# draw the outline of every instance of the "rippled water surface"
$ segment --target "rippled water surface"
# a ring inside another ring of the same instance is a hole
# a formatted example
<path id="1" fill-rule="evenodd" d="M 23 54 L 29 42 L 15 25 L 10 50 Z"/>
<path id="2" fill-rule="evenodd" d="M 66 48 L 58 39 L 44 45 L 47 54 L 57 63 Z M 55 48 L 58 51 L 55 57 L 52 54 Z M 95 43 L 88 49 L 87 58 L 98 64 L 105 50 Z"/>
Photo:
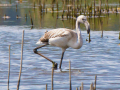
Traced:
<path id="1" fill-rule="evenodd" d="M 70 16 L 67 20 L 67 11 L 69 6 L 67 2 L 65 3 L 59 0 L 5 0 L 0 0 L 0 56 L 0 90 L 7 90 L 8 73 L 9 55 L 9 45 L 11 45 L 10 54 L 10 60 L 11 58 L 10 65 L 11 63 L 10 70 L 10 90 L 16 90 L 19 74 L 21 55 L 21 51 L 22 31 L 25 31 L 24 35 L 23 58 L 22 74 L 21 75 L 20 90 L 45 90 L 47 84 L 49 90 L 51 89 L 51 78 L 52 64 L 48 61 L 42 57 L 34 53 L 33 49 L 38 46 L 35 44 L 42 35 L 47 31 L 51 30 L 51 28 L 66 28 L 75 29 L 75 25 L 76 19 Z M 85 41 L 89 39 L 86 31 L 84 25 L 81 25 L 82 35 L 84 43 L 81 49 L 77 49 L 68 48 L 65 53 L 62 65 L 62 72 L 58 69 L 54 71 L 54 90 L 69 90 L 69 59 L 71 62 L 71 68 L 72 90 L 76 90 L 76 87 L 80 87 L 82 82 L 84 83 L 84 90 L 90 90 L 90 85 L 95 79 L 95 75 L 97 75 L 97 90 L 120 90 L 120 46 L 119 33 L 120 27 L 119 25 L 120 21 L 119 0 L 108 0 L 108 6 L 112 9 L 118 8 L 118 13 L 111 12 L 113 13 L 102 13 L 100 17 L 97 16 L 93 17 L 89 17 L 89 15 L 86 15 L 90 24 L 91 32 L 91 42 Z M 51 46 L 47 46 L 40 49 L 39 50 L 41 53 L 54 61 L 59 64 L 62 52 L 60 48 Z M 74 0 L 77 1 L 81 1 L 83 2 L 76 3 L 74 7 L 80 7 L 80 3 L 84 9 L 85 2 L 81 0 Z M 107 1 L 103 0 L 102 3 L 102 8 L 106 9 Z M 93 5 L 94 1 L 87 0 L 87 9 L 89 5 Z M 31 26 L 31 22 L 30 13 L 33 20 L 33 27 Z M 99 0 L 96 0 L 96 7 L 99 6 Z M 44 1 L 45 1 L 45 9 L 41 10 L 41 6 L 44 7 Z M 58 1 L 58 12 L 57 9 L 57 3 L 51 1 Z M 101 34 L 102 34 L 101 30 L 103 30 L 103 38 L 101 38 Z M 81 12 L 77 12 L 79 16 Z M 62 12 L 65 8 L 64 13 Z M 81 13 L 84 14 L 86 13 Z"/>
<path id="2" fill-rule="evenodd" d="M 87 32 L 82 30 L 82 35 L 84 43 L 81 49 L 76 50 L 69 47 L 65 53 L 65 54 L 62 66 L 62 71 L 58 70 L 60 69 L 54 71 L 54 90 L 69 90 L 69 60 L 71 61 L 72 77 L 71 75 L 72 81 L 72 86 L 73 90 L 80 86 L 83 81 L 84 85 L 84 90 L 89 90 L 90 86 L 91 83 L 94 82 L 95 75 L 97 75 L 97 90 L 116 90 L 120 89 L 120 40 L 118 39 L 119 33 L 119 31 L 104 31 L 103 34 L 103 38 L 101 38 L 101 31 L 91 31 L 91 42 L 89 43 L 85 40 L 89 38 L 88 37 Z M 25 30 L 23 54 L 23 64 L 21 78 L 20 86 L 20 90 L 45 90 L 45 85 L 48 84 L 48 89 L 51 89 L 51 77 L 52 65 L 50 62 L 38 55 L 34 54 L 33 49 L 38 46 L 35 44 L 38 40 L 44 33 L 47 30 L 51 30 L 49 29 L 30 29 L 29 26 L 0 26 L 0 79 L 0 90 L 6 90 L 7 88 L 8 73 L 9 53 L 9 45 L 11 45 L 11 54 L 10 81 L 10 90 L 15 90 L 17 86 L 17 84 L 19 73 L 21 54 L 21 47 L 22 31 Z M 61 49 L 57 47 L 48 46 L 40 49 L 39 50 L 40 52 L 51 59 L 59 64 L 61 55 Z"/>

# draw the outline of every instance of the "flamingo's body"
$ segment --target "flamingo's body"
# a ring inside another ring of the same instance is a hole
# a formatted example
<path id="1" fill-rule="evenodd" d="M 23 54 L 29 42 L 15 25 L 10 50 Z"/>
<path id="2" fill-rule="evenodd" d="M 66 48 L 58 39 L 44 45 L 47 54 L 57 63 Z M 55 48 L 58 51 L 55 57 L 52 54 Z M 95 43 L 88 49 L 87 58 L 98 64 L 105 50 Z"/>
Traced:
<path id="1" fill-rule="evenodd" d="M 89 34 L 90 30 L 90 26 L 88 22 L 87 21 L 86 17 L 83 15 L 81 15 L 77 18 L 76 23 L 76 31 L 70 30 L 71 29 L 62 28 L 54 29 L 50 31 L 46 32 L 45 33 L 39 40 L 36 44 L 42 44 L 56 46 L 62 48 L 62 53 L 60 65 L 59 69 L 60 68 L 61 68 L 62 61 L 65 50 L 69 47 L 71 47 L 75 49 L 78 49 L 82 47 L 83 43 L 82 36 L 81 37 L 80 23 L 84 23 Z"/>
<path id="2" fill-rule="evenodd" d="M 59 48 L 65 49 L 69 47 L 71 47 L 75 49 L 79 49 L 82 45 L 83 41 L 82 43 L 82 36 L 80 40 L 81 40 L 79 45 L 76 46 L 77 42 L 76 44 L 77 40 L 77 33 L 74 31 L 69 29 L 63 28 L 57 28 L 59 29 L 54 29 L 50 31 L 45 33 L 39 40 L 36 44 L 48 44 L 54 46 L 61 47 Z"/>

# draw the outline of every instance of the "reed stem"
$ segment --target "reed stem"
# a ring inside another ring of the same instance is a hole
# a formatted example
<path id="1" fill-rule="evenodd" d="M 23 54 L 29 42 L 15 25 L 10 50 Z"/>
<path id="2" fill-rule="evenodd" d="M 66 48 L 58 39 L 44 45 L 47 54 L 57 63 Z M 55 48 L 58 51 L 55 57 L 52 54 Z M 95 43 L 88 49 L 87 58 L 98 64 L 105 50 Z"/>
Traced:
<path id="1" fill-rule="evenodd" d="M 83 90 L 83 81 L 81 84 L 81 90 Z"/>
<path id="2" fill-rule="evenodd" d="M 69 76 L 70 88 L 69 90 L 72 90 L 71 81 L 71 61 L 69 61 Z"/>
<path id="3" fill-rule="evenodd" d="M 95 75 L 95 81 L 94 86 L 94 90 L 96 90 L 96 85 L 97 75 Z"/>
<path id="4" fill-rule="evenodd" d="M 9 66 L 8 73 L 8 90 L 9 90 L 9 84 L 10 72 L 10 44 L 9 46 L 9 63 L 8 68 Z"/>
<path id="5" fill-rule="evenodd" d="M 54 68 L 52 68 L 52 75 L 51 86 L 51 90 L 53 90 L 53 80 L 54 72 Z"/>
<path id="6" fill-rule="evenodd" d="M 21 60 L 20 69 L 18 82 L 17 86 L 17 90 L 19 90 L 20 82 L 21 75 L 22 69 L 22 65 L 23 53 L 23 49 L 24 37 L 24 31 L 23 29 L 22 39 L 21 52 Z"/>
<path id="7" fill-rule="evenodd" d="M 77 86 L 76 89 L 77 90 L 78 90 Z"/>
<path id="8" fill-rule="evenodd" d="M 29 14 L 31 21 L 31 26 L 32 24 L 31 30 L 33 27 L 33 21 L 29 10 Z"/>
<path id="9" fill-rule="evenodd" d="M 90 32 L 89 34 L 89 44 L 91 40 L 90 37 Z"/>
<path id="10" fill-rule="evenodd" d="M 90 86 L 90 90 L 93 90 L 93 83 L 91 83 Z"/>
<path id="11" fill-rule="evenodd" d="M 46 90 L 47 90 L 47 83 L 46 85 Z"/>
<path id="12" fill-rule="evenodd" d="M 94 1 L 94 18 L 96 13 L 95 10 L 95 0 Z"/>

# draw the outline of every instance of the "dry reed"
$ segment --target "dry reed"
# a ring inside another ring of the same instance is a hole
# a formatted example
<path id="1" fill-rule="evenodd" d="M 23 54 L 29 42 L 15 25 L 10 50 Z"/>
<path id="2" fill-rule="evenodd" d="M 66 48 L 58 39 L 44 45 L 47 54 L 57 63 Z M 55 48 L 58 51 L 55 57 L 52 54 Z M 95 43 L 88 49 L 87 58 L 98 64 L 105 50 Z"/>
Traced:
<path id="1" fill-rule="evenodd" d="M 10 44 L 9 46 L 9 63 L 8 68 L 9 66 L 8 73 L 8 90 L 9 90 L 9 84 L 10 72 Z"/>
<path id="2" fill-rule="evenodd" d="M 23 31 L 22 38 L 21 51 L 21 62 L 20 66 L 19 77 L 17 85 L 17 90 L 19 90 L 20 82 L 21 74 L 22 70 L 22 66 L 23 56 L 23 50 L 24 38 L 24 29 Z"/>

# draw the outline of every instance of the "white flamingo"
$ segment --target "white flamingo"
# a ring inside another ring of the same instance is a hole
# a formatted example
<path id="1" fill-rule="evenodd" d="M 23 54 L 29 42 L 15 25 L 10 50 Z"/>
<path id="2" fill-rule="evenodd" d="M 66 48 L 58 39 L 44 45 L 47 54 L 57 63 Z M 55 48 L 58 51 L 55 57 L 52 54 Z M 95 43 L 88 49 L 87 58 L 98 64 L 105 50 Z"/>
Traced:
<path id="1" fill-rule="evenodd" d="M 86 16 L 82 15 L 81 15 L 77 17 L 76 24 L 76 31 L 70 30 L 71 29 L 62 28 L 54 29 L 50 31 L 46 32 L 45 33 L 39 40 L 36 44 L 43 44 L 43 45 L 38 47 L 34 49 L 34 53 L 38 54 L 45 58 L 51 62 L 52 62 L 55 68 L 57 68 L 57 63 L 54 62 L 48 58 L 37 52 L 37 49 L 42 47 L 48 45 L 56 46 L 62 48 L 62 54 L 59 68 L 61 69 L 61 66 L 65 50 L 69 47 L 72 47 L 73 49 L 77 49 L 81 48 L 83 44 L 83 40 L 81 35 L 80 24 L 81 23 L 85 24 L 87 31 L 88 35 L 90 31 L 90 26 L 88 21 L 87 20 Z"/>

